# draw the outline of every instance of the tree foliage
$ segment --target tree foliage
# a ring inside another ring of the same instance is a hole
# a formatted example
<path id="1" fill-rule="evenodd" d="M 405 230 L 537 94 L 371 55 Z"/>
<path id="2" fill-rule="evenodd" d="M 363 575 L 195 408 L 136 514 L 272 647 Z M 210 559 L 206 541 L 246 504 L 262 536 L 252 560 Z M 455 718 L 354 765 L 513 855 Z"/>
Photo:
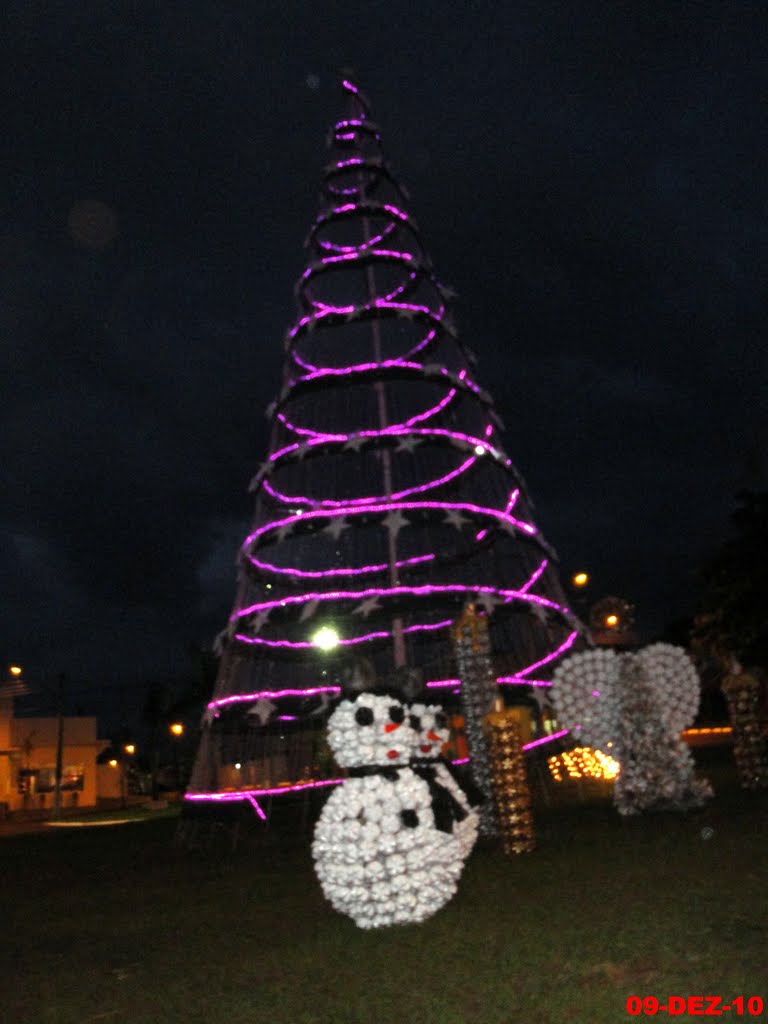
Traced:
<path id="1" fill-rule="evenodd" d="M 745 492 L 737 495 L 738 506 L 730 517 L 732 533 L 699 572 L 700 604 L 694 635 L 702 645 L 723 658 L 732 655 L 744 663 L 768 666 L 768 492 Z"/>

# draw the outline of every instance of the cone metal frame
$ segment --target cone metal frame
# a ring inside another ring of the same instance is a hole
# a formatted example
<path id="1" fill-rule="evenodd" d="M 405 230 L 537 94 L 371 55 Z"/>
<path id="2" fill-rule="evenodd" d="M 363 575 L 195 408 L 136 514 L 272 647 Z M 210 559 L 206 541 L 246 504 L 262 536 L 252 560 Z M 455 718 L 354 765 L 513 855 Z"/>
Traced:
<path id="1" fill-rule="evenodd" d="M 306 239 L 307 265 L 297 284 L 298 316 L 286 337 L 282 390 L 268 411 L 271 424 L 270 450 L 251 483 L 256 505 L 253 527 L 240 548 L 238 587 L 232 615 L 220 638 L 221 662 L 215 691 L 203 718 L 203 734 L 188 795 L 192 799 L 246 796 L 331 780 L 334 773 L 321 740 L 328 704 L 360 663 L 378 681 L 438 682 L 456 676 L 450 631 L 470 601 L 486 615 L 495 673 L 509 684 L 546 683 L 562 654 L 571 649 L 583 628 L 566 606 L 553 553 L 535 523 L 525 485 L 504 447 L 501 421 L 477 374 L 475 356 L 459 337 L 449 313 L 450 293 L 437 278 L 401 189 L 382 156 L 380 132 L 358 87 L 347 79 L 342 83 L 351 110 L 331 130 L 320 212 Z M 312 640 L 322 628 L 335 630 L 339 643 L 321 651 Z"/>

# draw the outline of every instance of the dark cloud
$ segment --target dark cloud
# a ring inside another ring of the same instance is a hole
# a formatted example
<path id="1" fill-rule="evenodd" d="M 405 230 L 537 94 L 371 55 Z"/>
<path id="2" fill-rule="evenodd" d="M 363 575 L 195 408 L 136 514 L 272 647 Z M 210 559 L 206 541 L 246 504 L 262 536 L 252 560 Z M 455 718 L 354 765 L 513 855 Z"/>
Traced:
<path id="1" fill-rule="evenodd" d="M 442 4 L 207 5 L 149 8 L 115 1 L 39 10 L 36 4 L 11 2 L 0 51 L 8 113 L 0 195 L 0 287 L 3 306 L 0 558 L 7 591 L 0 652 L 49 673 L 62 668 L 110 683 L 183 667 L 189 641 L 209 642 L 232 601 L 235 550 L 251 513 L 246 485 L 266 449 L 264 409 L 280 386 L 283 334 L 293 315 L 291 287 L 302 266 L 301 243 L 314 212 L 326 129 L 342 107 L 333 70 L 356 62 L 439 273 L 458 290 L 457 317 L 508 427 L 508 445 L 566 570 L 586 565 L 601 588 L 629 598 L 648 632 L 691 607 L 691 571 L 722 530 L 734 490 L 765 483 L 766 163 L 764 13 L 751 4 Z"/>

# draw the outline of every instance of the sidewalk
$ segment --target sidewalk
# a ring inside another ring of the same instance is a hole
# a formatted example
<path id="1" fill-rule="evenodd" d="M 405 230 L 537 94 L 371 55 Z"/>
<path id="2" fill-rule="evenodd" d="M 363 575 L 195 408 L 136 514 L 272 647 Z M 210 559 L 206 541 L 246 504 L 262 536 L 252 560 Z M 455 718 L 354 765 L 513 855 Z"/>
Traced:
<path id="1" fill-rule="evenodd" d="M 50 813 L 37 813 L 33 811 L 15 811 L 7 818 L 0 821 L 0 841 L 7 836 L 44 833 L 51 835 L 76 828 L 116 826 L 121 824 L 151 820 L 157 816 L 173 814 L 175 805 L 166 803 L 153 808 L 150 801 L 145 797 L 138 801 L 131 801 L 127 807 L 123 808 L 118 805 L 77 809 L 66 809 L 58 821 L 52 820 Z"/>

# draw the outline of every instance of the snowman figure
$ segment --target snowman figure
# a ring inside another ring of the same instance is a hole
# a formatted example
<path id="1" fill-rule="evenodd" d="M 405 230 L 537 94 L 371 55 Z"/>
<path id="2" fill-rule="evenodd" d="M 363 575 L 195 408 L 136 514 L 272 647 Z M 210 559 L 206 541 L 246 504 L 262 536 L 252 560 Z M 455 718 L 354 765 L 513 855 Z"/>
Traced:
<path id="1" fill-rule="evenodd" d="M 468 796 L 441 754 L 450 737 L 447 716 L 441 706 L 416 703 L 410 706 L 409 722 L 416 735 L 416 743 L 411 762 L 412 768 L 426 780 L 431 774 L 435 781 L 450 797 L 449 802 L 444 796 L 433 802 L 433 810 L 438 818 L 452 819 L 452 830 L 462 848 L 465 860 L 471 852 L 478 836 L 479 816 L 472 806 L 482 801 L 482 795 L 477 788 Z"/>
<path id="2" fill-rule="evenodd" d="M 436 827 L 431 786 L 408 765 L 417 739 L 401 701 L 387 695 L 365 692 L 341 701 L 329 719 L 328 741 L 339 765 L 347 769 L 348 778 L 335 789 L 324 806 L 316 826 L 312 848 L 316 872 L 325 896 L 338 911 L 347 915 L 362 929 L 423 921 L 443 906 L 453 896 L 464 859 L 463 845 L 454 833 Z"/>

